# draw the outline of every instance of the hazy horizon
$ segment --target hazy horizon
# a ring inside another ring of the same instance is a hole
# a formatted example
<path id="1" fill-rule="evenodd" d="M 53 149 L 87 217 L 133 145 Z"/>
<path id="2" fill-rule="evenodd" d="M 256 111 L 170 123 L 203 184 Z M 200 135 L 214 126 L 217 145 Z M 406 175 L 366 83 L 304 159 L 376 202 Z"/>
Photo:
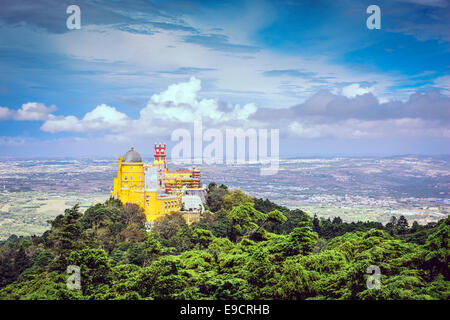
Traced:
<path id="1" fill-rule="evenodd" d="M 342 155 L 338 154 L 334 155 L 320 155 L 316 154 L 296 155 L 280 155 L 279 161 L 301 159 L 324 159 L 347 158 L 351 159 L 374 158 L 382 158 L 386 159 L 391 158 L 396 158 L 415 157 L 422 158 L 426 157 L 437 158 L 450 158 L 450 153 L 443 153 L 439 154 L 403 154 L 381 155 L 370 154 L 362 155 Z M 116 156 L 100 156 L 89 155 L 67 156 L 0 156 L 0 161 L 5 160 L 112 160 L 116 160 L 123 154 L 119 154 Z M 144 162 L 153 161 L 153 154 L 148 154 L 140 153 L 144 161 Z M 171 162 L 172 160 L 169 155 L 166 161 Z M 241 165 L 250 164 L 250 162 L 246 161 Z M 228 165 L 224 163 L 218 165 Z"/>

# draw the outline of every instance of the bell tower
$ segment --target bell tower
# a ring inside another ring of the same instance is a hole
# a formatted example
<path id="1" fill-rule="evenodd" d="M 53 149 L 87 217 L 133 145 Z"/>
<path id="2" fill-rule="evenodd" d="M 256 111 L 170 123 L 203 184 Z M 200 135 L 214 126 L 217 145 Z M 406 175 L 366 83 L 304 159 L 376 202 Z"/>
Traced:
<path id="1" fill-rule="evenodd" d="M 166 160 L 166 156 L 165 152 L 166 148 L 166 144 L 162 144 L 160 143 L 155 145 L 154 164 L 157 169 L 157 179 L 158 183 L 157 188 L 160 191 L 165 190 L 165 174 L 167 170 Z"/>
<path id="2" fill-rule="evenodd" d="M 162 163 L 165 170 L 167 169 L 166 160 L 166 156 L 165 152 L 166 148 L 166 144 L 164 144 L 158 143 L 160 144 L 155 144 L 155 150 L 154 159 L 154 163 L 157 164 Z"/>

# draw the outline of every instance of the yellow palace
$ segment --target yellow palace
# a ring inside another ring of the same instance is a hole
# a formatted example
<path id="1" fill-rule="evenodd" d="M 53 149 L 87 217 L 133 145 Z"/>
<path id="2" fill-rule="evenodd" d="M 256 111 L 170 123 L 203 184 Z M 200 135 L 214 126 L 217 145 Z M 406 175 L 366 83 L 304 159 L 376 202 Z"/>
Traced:
<path id="1" fill-rule="evenodd" d="M 145 211 L 146 217 L 149 222 L 153 221 L 159 217 L 176 211 L 180 211 L 182 207 L 182 197 L 186 194 L 195 194 L 200 195 L 204 191 L 200 177 L 200 169 L 195 167 L 189 170 L 184 170 L 168 171 L 166 163 L 166 144 L 155 144 L 155 152 L 153 164 L 149 165 L 145 165 L 139 153 L 135 151 L 133 147 L 122 157 L 119 156 L 117 177 L 114 180 L 114 186 L 112 192 L 112 196 L 120 200 L 124 203 L 135 203 L 142 207 Z M 190 208 L 191 212 L 196 210 L 198 208 Z"/>

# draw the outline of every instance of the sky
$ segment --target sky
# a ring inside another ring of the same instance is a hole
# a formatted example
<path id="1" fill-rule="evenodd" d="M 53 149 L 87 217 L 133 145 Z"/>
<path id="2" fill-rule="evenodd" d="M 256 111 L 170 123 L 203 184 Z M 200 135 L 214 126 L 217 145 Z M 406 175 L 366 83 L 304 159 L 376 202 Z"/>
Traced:
<path id="1" fill-rule="evenodd" d="M 450 154 L 450 0 L 330 1 L 313 0 L 309 1 L 198 1 L 0 0 L 0 157 L 118 157 L 132 146 L 144 156 L 152 156 L 154 142 L 166 142 L 170 149 L 175 143 L 170 136 L 177 129 L 193 130 L 194 121 L 202 121 L 204 127 L 224 131 L 228 128 L 259 129 L 279 129 L 280 157 L 311 156 L 385 156 L 405 154 Z M 371 14 L 365 11 L 372 4 L 378 5 L 381 13 L 381 29 L 369 29 L 365 23 Z M 65 11 L 70 4 L 80 7 L 80 29 L 69 29 L 66 22 L 71 15 Z"/>

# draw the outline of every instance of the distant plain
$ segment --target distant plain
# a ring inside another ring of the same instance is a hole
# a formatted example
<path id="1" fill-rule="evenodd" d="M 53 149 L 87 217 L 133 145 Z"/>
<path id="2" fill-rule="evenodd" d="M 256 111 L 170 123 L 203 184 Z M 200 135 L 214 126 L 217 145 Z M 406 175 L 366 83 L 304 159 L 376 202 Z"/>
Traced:
<path id="1" fill-rule="evenodd" d="M 422 224 L 441 219 L 450 213 L 450 156 L 399 156 L 398 157 L 380 158 L 367 157 L 363 158 L 306 158 L 281 160 L 278 174 L 271 176 L 260 176 L 260 164 L 228 165 L 199 165 L 202 169 L 202 179 L 205 184 L 214 181 L 219 184 L 223 183 L 232 188 L 240 188 L 245 192 L 259 198 L 265 198 L 290 208 L 299 208 L 312 215 L 316 214 L 324 218 L 339 216 L 346 221 L 370 220 L 386 223 L 392 215 L 404 215 L 410 223 L 415 220 Z M 109 196 L 117 166 L 117 159 L 8 159 L 0 161 L 0 239 L 4 239 L 12 234 L 23 235 L 41 234 L 48 229 L 47 221 L 64 212 L 65 209 L 79 203 L 82 212 L 94 203 L 106 200 Z M 169 162 L 169 169 L 180 168 Z M 143 159 L 149 162 L 153 159 Z"/>

